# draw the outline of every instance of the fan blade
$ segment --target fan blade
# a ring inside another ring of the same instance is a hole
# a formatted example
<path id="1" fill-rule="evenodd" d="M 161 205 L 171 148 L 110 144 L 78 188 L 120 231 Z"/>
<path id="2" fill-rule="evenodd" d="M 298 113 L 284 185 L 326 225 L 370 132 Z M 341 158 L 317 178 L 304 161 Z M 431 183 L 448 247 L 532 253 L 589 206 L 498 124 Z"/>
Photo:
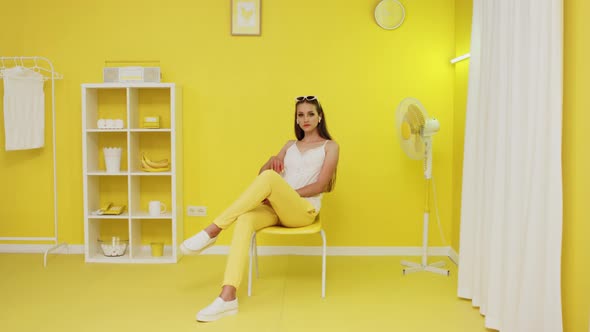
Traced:
<path id="1" fill-rule="evenodd" d="M 419 160 L 424 158 L 424 153 L 419 150 L 416 149 L 417 144 L 419 147 L 420 145 L 421 144 L 416 141 L 420 139 L 418 135 L 411 135 L 409 139 L 407 140 L 400 140 L 402 148 L 406 154 L 409 158 L 415 160 Z"/>
<path id="2" fill-rule="evenodd" d="M 419 107 L 415 104 L 410 104 L 408 107 L 408 112 L 406 113 L 409 120 L 411 124 L 413 132 L 418 131 L 424 126 L 425 122 L 424 116 L 423 115 Z"/>
<path id="3" fill-rule="evenodd" d="M 409 122 L 404 121 L 401 126 L 401 136 L 403 139 L 404 140 L 408 140 L 411 136 L 411 126 L 407 123 Z"/>
<path id="4" fill-rule="evenodd" d="M 400 145 L 409 158 L 417 160 L 424 159 L 425 155 L 425 146 L 422 135 L 424 134 L 426 119 L 429 119 L 425 109 L 417 99 L 413 98 L 405 98 L 398 106 L 396 116 L 396 120 L 398 136 L 400 140 Z"/>

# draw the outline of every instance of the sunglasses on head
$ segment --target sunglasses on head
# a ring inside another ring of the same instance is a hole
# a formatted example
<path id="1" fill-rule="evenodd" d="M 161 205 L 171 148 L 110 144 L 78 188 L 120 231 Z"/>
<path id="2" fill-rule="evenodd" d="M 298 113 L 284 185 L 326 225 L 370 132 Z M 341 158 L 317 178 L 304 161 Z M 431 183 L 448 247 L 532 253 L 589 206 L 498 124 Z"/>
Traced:
<path id="1" fill-rule="evenodd" d="M 318 100 L 316 96 L 300 96 L 295 98 L 297 102 L 308 101 Z"/>

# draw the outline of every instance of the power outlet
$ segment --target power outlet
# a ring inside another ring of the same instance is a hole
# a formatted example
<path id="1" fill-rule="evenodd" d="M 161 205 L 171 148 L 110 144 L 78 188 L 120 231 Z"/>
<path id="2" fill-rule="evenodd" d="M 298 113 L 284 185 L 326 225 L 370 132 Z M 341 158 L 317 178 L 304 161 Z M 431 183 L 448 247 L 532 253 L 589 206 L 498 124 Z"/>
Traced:
<path id="1" fill-rule="evenodd" d="M 187 209 L 187 215 L 190 216 L 198 216 L 202 217 L 203 216 L 207 216 L 207 207 L 205 206 L 188 206 Z"/>

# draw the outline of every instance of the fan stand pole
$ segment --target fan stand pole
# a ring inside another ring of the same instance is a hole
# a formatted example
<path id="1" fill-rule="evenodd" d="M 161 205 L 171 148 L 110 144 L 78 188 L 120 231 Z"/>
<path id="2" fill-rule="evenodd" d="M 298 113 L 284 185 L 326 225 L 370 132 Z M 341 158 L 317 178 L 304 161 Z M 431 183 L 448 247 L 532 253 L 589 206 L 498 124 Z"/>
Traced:
<path id="1" fill-rule="evenodd" d="M 430 197 L 431 175 L 432 163 L 431 154 L 432 148 L 430 139 L 425 139 L 426 148 L 425 165 L 425 190 L 426 194 L 424 210 L 423 225 L 423 233 L 422 258 L 421 263 L 418 263 L 402 260 L 401 264 L 407 267 L 403 269 L 403 275 L 415 272 L 426 271 L 449 276 L 451 272 L 447 269 L 442 268 L 446 262 L 440 261 L 429 265 L 427 262 L 428 240 L 430 205 Z"/>

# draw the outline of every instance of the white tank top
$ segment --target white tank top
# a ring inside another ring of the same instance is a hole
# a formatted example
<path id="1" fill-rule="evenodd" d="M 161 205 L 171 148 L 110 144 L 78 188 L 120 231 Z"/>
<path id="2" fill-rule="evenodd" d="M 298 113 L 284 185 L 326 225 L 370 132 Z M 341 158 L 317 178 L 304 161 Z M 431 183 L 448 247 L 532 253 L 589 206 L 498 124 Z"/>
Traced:
<path id="1" fill-rule="evenodd" d="M 291 187 L 295 189 L 298 189 L 312 183 L 316 182 L 324 162 L 325 156 L 325 147 L 327 140 L 321 146 L 307 150 L 301 154 L 295 143 L 288 148 L 284 159 L 284 171 L 282 176 Z M 323 193 L 310 197 L 303 197 L 307 200 L 314 206 L 317 212 L 319 212 L 321 207 L 321 200 Z"/>

